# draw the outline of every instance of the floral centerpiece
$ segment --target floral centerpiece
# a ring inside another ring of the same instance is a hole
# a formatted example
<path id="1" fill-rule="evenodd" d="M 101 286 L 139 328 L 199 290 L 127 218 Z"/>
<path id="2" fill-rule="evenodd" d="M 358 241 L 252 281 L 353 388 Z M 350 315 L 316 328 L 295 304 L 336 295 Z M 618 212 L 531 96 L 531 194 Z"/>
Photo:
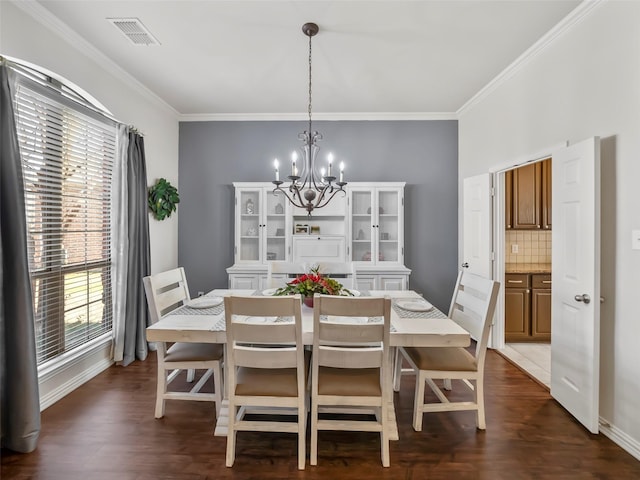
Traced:
<path id="1" fill-rule="evenodd" d="M 310 273 L 299 276 L 281 288 L 277 289 L 274 295 L 280 296 L 285 295 L 290 295 L 301 294 L 305 305 L 313 307 L 313 295 L 316 293 L 327 295 L 332 295 L 353 296 L 353 294 L 335 279 L 322 275 L 319 271 L 319 266 L 311 268 Z"/>

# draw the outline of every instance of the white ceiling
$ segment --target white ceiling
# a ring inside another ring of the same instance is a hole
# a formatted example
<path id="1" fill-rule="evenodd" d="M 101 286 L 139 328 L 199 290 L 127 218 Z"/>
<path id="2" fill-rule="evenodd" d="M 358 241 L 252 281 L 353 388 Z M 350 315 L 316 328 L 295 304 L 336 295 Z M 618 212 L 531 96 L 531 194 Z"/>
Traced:
<path id="1" fill-rule="evenodd" d="M 180 1 L 40 0 L 39 3 L 186 118 L 197 115 L 258 117 L 268 115 L 304 114 L 307 109 L 308 39 L 301 31 L 301 25 L 310 21 L 317 23 L 321 31 L 313 39 L 313 117 L 396 115 L 414 116 L 455 112 L 582 2 L 577 0 L 445 1 L 285 1 L 269 0 L 247 1 Z M 161 46 L 134 46 L 106 19 L 111 17 L 138 17 L 160 42 Z"/>

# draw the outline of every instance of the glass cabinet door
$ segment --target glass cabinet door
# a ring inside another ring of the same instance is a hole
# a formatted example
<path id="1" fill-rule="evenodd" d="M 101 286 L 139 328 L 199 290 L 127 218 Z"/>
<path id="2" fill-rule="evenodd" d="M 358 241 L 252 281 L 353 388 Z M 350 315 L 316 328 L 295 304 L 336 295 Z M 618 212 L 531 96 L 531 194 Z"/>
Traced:
<path id="1" fill-rule="evenodd" d="M 362 191 L 352 190 L 351 195 L 351 257 L 353 262 L 373 262 L 374 246 L 372 235 L 373 227 L 373 196 L 371 190 Z"/>
<path id="2" fill-rule="evenodd" d="M 376 224 L 379 228 L 376 228 L 378 237 L 378 262 L 398 262 L 400 259 L 400 228 L 401 219 L 400 215 L 401 209 L 401 198 L 398 190 L 385 191 L 383 190 L 378 190 L 378 218 Z"/>
<path id="3" fill-rule="evenodd" d="M 265 218 L 263 230 L 266 230 L 265 235 L 266 239 L 265 254 L 264 262 L 277 261 L 286 261 L 286 230 L 287 226 L 286 215 L 286 198 L 282 195 L 274 195 L 270 189 L 265 191 Z"/>
<path id="4" fill-rule="evenodd" d="M 260 220 L 261 200 L 260 190 L 241 190 L 238 197 L 237 214 L 237 221 L 240 228 L 237 230 L 238 240 L 236 244 L 238 249 L 237 254 L 237 260 L 241 262 L 256 262 L 260 261 L 260 246 L 261 224 Z"/>

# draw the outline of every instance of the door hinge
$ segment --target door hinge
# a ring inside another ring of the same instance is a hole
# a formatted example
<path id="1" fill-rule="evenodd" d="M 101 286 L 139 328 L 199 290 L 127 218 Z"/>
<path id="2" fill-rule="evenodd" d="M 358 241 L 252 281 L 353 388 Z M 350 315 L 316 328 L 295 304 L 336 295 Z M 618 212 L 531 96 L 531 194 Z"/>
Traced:
<path id="1" fill-rule="evenodd" d="M 490 196 L 493 197 L 495 196 L 495 189 L 496 188 L 492 187 L 490 189 Z"/>
<path id="2" fill-rule="evenodd" d="M 234 246 L 234 254 L 237 254 L 237 246 Z"/>
<path id="3" fill-rule="evenodd" d="M 495 261 L 495 252 L 492 251 L 490 255 L 490 257 L 491 261 Z"/>

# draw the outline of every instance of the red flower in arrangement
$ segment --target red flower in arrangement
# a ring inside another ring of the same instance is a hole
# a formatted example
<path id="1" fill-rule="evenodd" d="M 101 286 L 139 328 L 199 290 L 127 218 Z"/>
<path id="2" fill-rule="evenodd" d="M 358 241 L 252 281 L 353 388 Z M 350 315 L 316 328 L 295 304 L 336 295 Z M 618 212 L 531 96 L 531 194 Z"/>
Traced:
<path id="1" fill-rule="evenodd" d="M 285 295 L 300 294 L 304 297 L 312 297 L 316 293 L 328 295 L 338 295 L 353 296 L 353 294 L 335 279 L 327 277 L 319 273 L 319 266 L 311 269 L 310 273 L 301 275 L 290 282 L 284 287 L 278 289 L 274 295 Z"/>

